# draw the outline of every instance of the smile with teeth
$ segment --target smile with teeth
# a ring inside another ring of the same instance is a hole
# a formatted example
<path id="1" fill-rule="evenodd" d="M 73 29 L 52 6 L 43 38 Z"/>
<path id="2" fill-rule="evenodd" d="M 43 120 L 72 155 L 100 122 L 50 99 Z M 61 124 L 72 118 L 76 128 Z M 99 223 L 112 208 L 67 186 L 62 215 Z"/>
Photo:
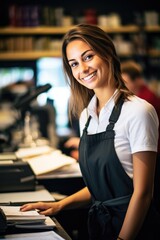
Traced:
<path id="1" fill-rule="evenodd" d="M 93 73 L 84 78 L 81 78 L 85 81 L 87 81 L 91 79 L 92 77 L 96 75 L 96 72 Z"/>

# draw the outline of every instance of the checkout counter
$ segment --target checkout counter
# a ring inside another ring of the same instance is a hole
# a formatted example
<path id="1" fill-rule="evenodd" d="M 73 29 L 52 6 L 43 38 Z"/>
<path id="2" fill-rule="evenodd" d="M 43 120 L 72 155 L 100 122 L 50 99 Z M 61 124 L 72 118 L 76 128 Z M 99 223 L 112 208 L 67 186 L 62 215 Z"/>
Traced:
<path id="1" fill-rule="evenodd" d="M 4 204 L 11 204 L 13 205 L 22 204 L 25 202 L 31 202 L 34 198 L 36 202 L 37 201 L 49 201 L 52 199 L 48 198 L 44 199 L 46 194 L 40 193 L 38 198 L 36 198 L 37 188 L 43 186 L 44 188 L 54 200 L 58 200 L 79 190 L 85 186 L 80 172 L 79 165 L 76 161 L 71 164 L 62 167 L 54 171 L 49 172 L 44 174 L 36 175 L 31 167 L 27 161 L 23 161 L 20 159 L 20 155 L 15 155 L 15 153 L 4 153 L 0 154 L 1 158 L 0 162 L 2 163 L 4 159 L 4 164 L 0 164 L 0 172 L 4 174 L 0 174 L 0 187 L 1 191 L 0 196 L 0 202 Z M 65 230 L 72 240 L 76 239 L 79 240 L 88 240 L 87 229 L 87 223 L 86 225 L 88 209 L 78 209 L 76 210 L 69 210 L 63 211 L 56 215 L 56 220 L 63 226 Z M 51 153 L 45 153 L 44 147 L 36 148 L 40 158 L 41 157 L 48 159 L 48 155 L 46 155 Z M 35 149 L 31 148 L 31 152 L 36 152 Z M 64 154 L 63 157 L 69 159 Z M 27 196 L 32 197 L 28 200 Z M 40 148 L 42 153 L 44 154 L 40 154 Z M 16 195 L 16 199 L 14 198 Z"/>
<path id="2" fill-rule="evenodd" d="M 44 239 L 71 240 L 71 238 L 67 233 L 62 226 L 57 220 L 56 218 L 52 216 L 51 218 L 54 223 L 54 228 L 44 229 L 39 227 L 36 229 L 21 227 L 22 228 L 17 228 L 14 226 L 10 226 L 6 224 L 6 222 L 4 212 L 0 212 L 0 239 L 16 239 L 15 233 L 16 235 L 17 233 L 17 239 L 18 239 L 22 236 L 21 240 L 22 239 L 35 239 L 44 238 Z M 35 190 L 33 191 L 26 191 L 12 192 L 0 193 L 0 206 L 19 206 L 28 202 L 32 202 L 43 201 L 47 202 L 50 201 L 55 201 L 54 197 L 42 186 L 36 186 Z"/>

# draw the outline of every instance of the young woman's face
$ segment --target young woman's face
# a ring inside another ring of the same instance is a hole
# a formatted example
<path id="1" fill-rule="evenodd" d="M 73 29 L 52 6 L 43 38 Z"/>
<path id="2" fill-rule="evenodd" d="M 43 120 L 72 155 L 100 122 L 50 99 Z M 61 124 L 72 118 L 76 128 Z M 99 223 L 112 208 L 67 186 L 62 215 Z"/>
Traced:
<path id="1" fill-rule="evenodd" d="M 97 89 L 107 86 L 108 82 L 108 66 L 91 48 L 88 44 L 81 40 L 75 40 L 71 42 L 70 42 L 67 47 L 66 52 L 69 64 L 71 68 L 74 78 L 81 84 L 90 89 L 96 90 Z"/>

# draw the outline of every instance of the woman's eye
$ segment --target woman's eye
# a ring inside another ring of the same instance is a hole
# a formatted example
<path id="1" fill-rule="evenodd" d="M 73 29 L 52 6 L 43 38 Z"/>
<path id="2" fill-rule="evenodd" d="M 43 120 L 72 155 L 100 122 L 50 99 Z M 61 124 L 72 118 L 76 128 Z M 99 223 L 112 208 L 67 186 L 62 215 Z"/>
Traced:
<path id="1" fill-rule="evenodd" d="M 93 58 L 93 54 L 89 54 L 91 55 L 87 55 L 85 58 L 86 61 L 92 59 Z"/>
<path id="2" fill-rule="evenodd" d="M 70 64 L 71 68 L 75 68 L 74 67 L 78 65 L 76 64 L 78 63 L 74 62 Z"/>

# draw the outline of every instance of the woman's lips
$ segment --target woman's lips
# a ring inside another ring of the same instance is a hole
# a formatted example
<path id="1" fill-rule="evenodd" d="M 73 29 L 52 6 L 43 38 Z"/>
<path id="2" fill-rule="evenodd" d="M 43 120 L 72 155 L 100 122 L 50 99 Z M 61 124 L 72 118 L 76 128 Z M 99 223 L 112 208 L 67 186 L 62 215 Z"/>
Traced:
<path id="1" fill-rule="evenodd" d="M 96 73 L 95 71 L 94 73 L 90 74 L 87 76 L 83 78 L 82 79 L 82 80 L 87 81 L 91 80 L 91 77 L 92 79 L 94 75 L 95 77 Z"/>

